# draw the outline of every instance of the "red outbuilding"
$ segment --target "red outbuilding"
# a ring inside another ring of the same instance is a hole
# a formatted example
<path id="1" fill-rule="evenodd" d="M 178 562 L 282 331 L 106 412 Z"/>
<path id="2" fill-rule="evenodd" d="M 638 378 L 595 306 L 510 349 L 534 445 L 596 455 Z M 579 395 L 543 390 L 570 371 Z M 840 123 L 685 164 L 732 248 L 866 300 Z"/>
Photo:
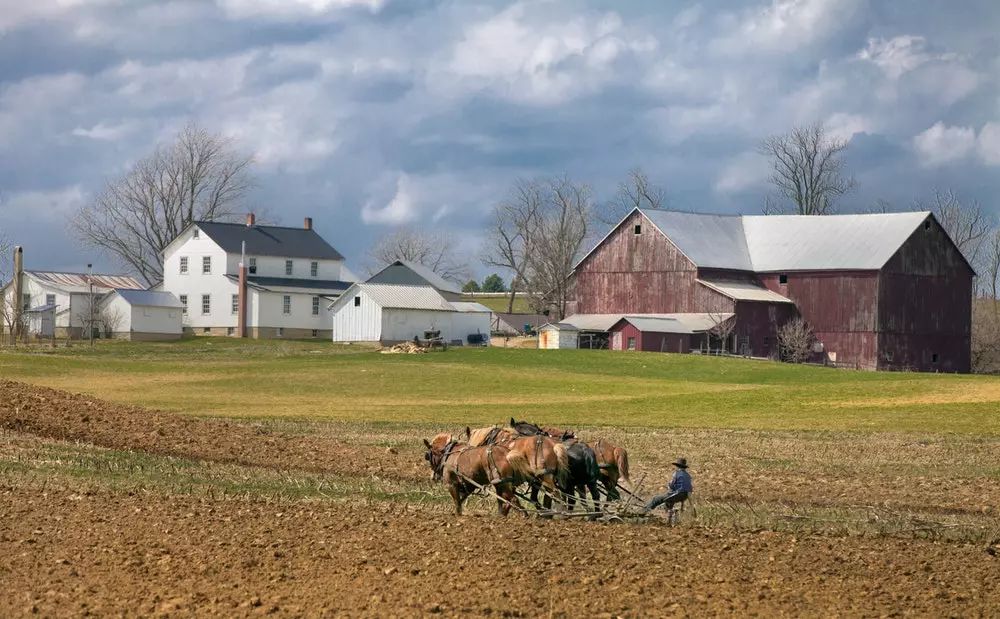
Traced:
<path id="1" fill-rule="evenodd" d="M 684 343 L 651 323 L 639 328 L 631 318 L 687 314 L 734 314 L 729 351 L 763 357 L 777 354 L 777 328 L 798 315 L 810 325 L 816 338 L 816 360 L 856 368 L 964 372 L 970 369 L 971 300 L 974 271 L 933 215 L 929 212 L 820 216 L 731 216 L 635 208 L 577 264 L 574 274 L 574 298 L 566 322 L 585 321 L 588 315 L 618 315 L 609 347 L 627 349 L 630 336 L 639 350 L 680 350 Z M 620 333 L 624 343 L 616 347 L 613 333 Z"/>

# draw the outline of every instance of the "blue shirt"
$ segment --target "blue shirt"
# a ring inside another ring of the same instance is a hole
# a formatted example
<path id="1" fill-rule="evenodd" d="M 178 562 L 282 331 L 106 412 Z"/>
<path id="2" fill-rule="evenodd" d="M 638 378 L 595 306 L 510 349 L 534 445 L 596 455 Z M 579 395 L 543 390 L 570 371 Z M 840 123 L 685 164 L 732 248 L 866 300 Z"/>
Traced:
<path id="1" fill-rule="evenodd" d="M 674 474 L 668 486 L 669 490 L 673 492 L 678 492 L 682 491 L 690 494 L 693 490 L 692 480 L 690 475 L 685 469 L 677 469 Z"/>

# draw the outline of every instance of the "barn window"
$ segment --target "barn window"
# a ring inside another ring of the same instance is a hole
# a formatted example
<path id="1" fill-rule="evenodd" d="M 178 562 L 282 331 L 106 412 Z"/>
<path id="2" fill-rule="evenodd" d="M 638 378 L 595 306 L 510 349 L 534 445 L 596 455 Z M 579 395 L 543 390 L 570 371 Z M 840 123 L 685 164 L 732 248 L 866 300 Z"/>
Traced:
<path id="1" fill-rule="evenodd" d="M 252 274 L 256 274 L 257 270 L 257 266 L 256 257 L 250 257 L 249 260 L 249 273 Z"/>
<path id="2" fill-rule="evenodd" d="M 227 335 L 229 336 L 233 336 L 235 333 L 235 328 L 233 327 L 227 327 Z"/>
<path id="3" fill-rule="evenodd" d="M 313 278 L 318 276 L 318 263 L 317 261 L 313 261 L 310 265 L 310 274 Z"/>
<path id="4" fill-rule="evenodd" d="M 285 273 L 288 277 L 289 276 L 293 274 L 293 261 L 291 260 L 286 260 L 285 263 Z"/>
<path id="5" fill-rule="evenodd" d="M 313 338 L 317 338 L 319 335 L 319 330 L 317 329 L 312 329 L 311 333 L 311 337 Z"/>
<path id="6" fill-rule="evenodd" d="M 884 353 L 885 360 L 890 362 L 893 361 L 893 352 L 888 350 Z"/>
<path id="7" fill-rule="evenodd" d="M 291 313 L 291 299 L 290 295 L 284 295 L 282 303 L 283 313 L 287 315 Z"/>
<path id="8" fill-rule="evenodd" d="M 205 315 L 210 314 L 211 306 L 211 300 L 209 294 L 202 294 L 202 314 Z"/>
<path id="9" fill-rule="evenodd" d="M 179 274 L 186 274 L 189 272 L 188 267 L 188 256 L 181 256 L 179 263 Z"/>
<path id="10" fill-rule="evenodd" d="M 283 337 L 284 334 L 283 327 L 277 327 L 276 330 L 276 337 Z"/>
<path id="11" fill-rule="evenodd" d="M 238 313 L 239 305 L 239 294 L 232 294 L 231 305 L 231 313 L 235 315 Z"/>
<path id="12" fill-rule="evenodd" d="M 320 297 L 314 296 L 312 299 L 312 315 L 319 315 L 320 303 Z"/>
<path id="13" fill-rule="evenodd" d="M 211 256 L 204 256 L 202 263 L 202 274 L 211 274 L 211 266 L 212 260 Z"/>
<path id="14" fill-rule="evenodd" d="M 939 362 L 939 357 L 938 353 L 932 353 L 931 358 L 931 363 L 936 364 Z"/>
<path id="15" fill-rule="evenodd" d="M 779 277 L 779 283 L 782 284 L 787 284 L 788 280 L 788 278 L 787 274 L 780 274 Z"/>
<path id="16" fill-rule="evenodd" d="M 46 294 L 46 298 L 45 305 L 50 306 L 52 306 L 56 304 L 56 295 L 54 294 Z"/>
<path id="17" fill-rule="evenodd" d="M 627 340 L 627 349 L 630 350 L 636 350 L 636 337 L 628 337 Z"/>
<path id="18" fill-rule="evenodd" d="M 641 224 L 638 224 L 634 225 L 634 234 L 636 235 L 640 235 L 642 231 L 642 227 Z"/>
<path id="19" fill-rule="evenodd" d="M 930 220 L 925 220 L 924 225 L 924 230 L 930 230 L 931 226 L 931 224 Z"/>
<path id="20" fill-rule="evenodd" d="M 354 305 L 355 307 L 359 307 L 361 304 L 361 298 L 360 296 L 356 296 L 354 299 Z"/>
<path id="21" fill-rule="evenodd" d="M 211 328 L 209 327 L 204 327 L 203 326 L 202 331 L 204 334 L 210 334 L 211 332 Z"/>
<path id="22" fill-rule="evenodd" d="M 193 231 L 193 239 L 199 239 L 200 237 L 200 230 L 197 228 L 196 227 Z"/>
<path id="23" fill-rule="evenodd" d="M 183 306 L 182 311 L 182 315 L 186 315 L 187 313 L 188 298 L 187 295 L 179 295 L 179 300 L 180 302 Z"/>

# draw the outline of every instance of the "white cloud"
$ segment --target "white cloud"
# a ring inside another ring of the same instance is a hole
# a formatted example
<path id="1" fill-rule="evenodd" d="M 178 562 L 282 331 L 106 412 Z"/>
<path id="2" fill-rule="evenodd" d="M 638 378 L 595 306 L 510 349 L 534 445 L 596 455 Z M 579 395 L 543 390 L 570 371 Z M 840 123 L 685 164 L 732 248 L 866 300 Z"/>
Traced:
<path id="1" fill-rule="evenodd" d="M 872 133 L 875 124 L 868 118 L 864 116 L 856 114 L 840 113 L 835 113 L 827 119 L 825 124 L 828 134 L 833 138 L 838 140 L 849 141 L 856 135 L 862 133 Z"/>
<path id="2" fill-rule="evenodd" d="M 74 136 L 106 141 L 112 141 L 120 139 L 131 133 L 135 128 L 135 124 L 130 122 L 112 123 L 101 121 L 89 128 L 79 127 L 74 128 L 72 132 Z"/>
<path id="3" fill-rule="evenodd" d="M 913 141 L 914 146 L 924 165 L 929 166 L 937 166 L 963 159 L 971 153 L 976 145 L 976 135 L 974 129 L 969 127 L 949 127 L 939 121 L 929 128 L 915 137 Z"/>
<path id="4" fill-rule="evenodd" d="M 228 16 L 239 19 L 251 17 L 288 20 L 294 20 L 311 18 L 346 9 L 357 8 L 367 9 L 373 13 L 378 12 L 385 4 L 387 0 L 217 0 L 218 4 Z"/>
<path id="5" fill-rule="evenodd" d="M 989 165 L 1000 166 L 1000 123 L 996 122 L 989 122 L 982 127 L 977 138 L 977 144 L 978 152 L 983 162 Z"/>
<path id="6" fill-rule="evenodd" d="M 0 212 L 30 214 L 35 218 L 40 219 L 48 223 L 63 222 L 85 202 L 86 196 L 79 184 L 66 187 L 52 190 L 30 190 L 11 193 L 0 202 Z"/>
<path id="7" fill-rule="evenodd" d="M 28 22 L 56 18 L 76 9 L 84 9 L 113 4 L 119 4 L 122 0 L 11 0 L 0 3 L 0 34 Z"/>
<path id="8" fill-rule="evenodd" d="M 926 50 L 926 40 L 923 36 L 905 35 L 900 35 L 887 40 L 882 38 L 870 38 L 865 49 L 861 50 L 857 55 L 859 59 L 871 62 L 877 66 L 888 76 L 892 79 L 898 79 L 904 74 L 913 70 L 933 59 L 932 55 Z"/>
<path id="9" fill-rule="evenodd" d="M 847 24 L 849 18 L 857 11 L 863 0 L 773 0 L 769 5 L 748 10 L 737 16 L 729 15 L 729 20 L 736 23 L 737 27 L 719 40 L 720 48 L 731 53 L 739 53 L 751 50 L 786 52 L 823 40 Z"/>
<path id="10" fill-rule="evenodd" d="M 413 222 L 417 217 L 418 211 L 413 194 L 412 182 L 407 174 L 400 174 L 397 180 L 395 193 L 389 201 L 384 206 L 378 206 L 374 201 L 370 201 L 362 207 L 362 220 L 367 224 L 380 224 L 399 225 Z"/>

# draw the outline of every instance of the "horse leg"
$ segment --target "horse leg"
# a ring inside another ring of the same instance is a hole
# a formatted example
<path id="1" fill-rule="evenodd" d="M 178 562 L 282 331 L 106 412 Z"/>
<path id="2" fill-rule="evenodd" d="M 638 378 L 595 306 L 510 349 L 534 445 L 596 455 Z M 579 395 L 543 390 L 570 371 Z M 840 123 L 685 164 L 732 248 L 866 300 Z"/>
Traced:
<path id="1" fill-rule="evenodd" d="M 588 483 L 588 487 L 590 491 L 594 506 L 593 511 L 598 512 L 602 511 L 599 491 L 598 489 L 597 482 L 592 480 Z"/>
<path id="2" fill-rule="evenodd" d="M 516 501 L 516 497 L 512 486 L 506 484 L 497 488 L 498 497 L 497 501 L 498 505 L 498 509 L 501 516 L 506 516 L 508 515 L 512 505 L 517 505 Z"/>
<path id="3" fill-rule="evenodd" d="M 539 504 L 538 497 L 540 486 L 539 482 L 536 480 L 530 483 L 531 489 L 530 499 L 536 510 L 541 508 L 541 505 Z"/>

